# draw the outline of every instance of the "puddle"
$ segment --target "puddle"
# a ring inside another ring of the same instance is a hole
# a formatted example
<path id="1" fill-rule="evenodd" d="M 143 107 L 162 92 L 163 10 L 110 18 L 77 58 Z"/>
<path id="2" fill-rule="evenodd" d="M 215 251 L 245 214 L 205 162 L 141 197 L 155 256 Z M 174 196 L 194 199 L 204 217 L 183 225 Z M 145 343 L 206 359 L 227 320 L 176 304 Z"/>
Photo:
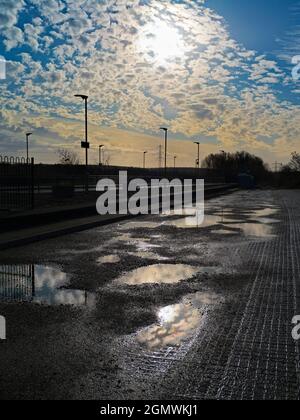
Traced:
<path id="1" fill-rule="evenodd" d="M 264 208 L 266 209 L 255 210 L 252 212 L 250 213 L 256 218 L 261 218 L 271 216 L 277 214 L 279 211 L 279 209 L 275 208 Z"/>
<path id="2" fill-rule="evenodd" d="M 262 218 L 258 218 L 254 220 L 257 222 L 263 224 L 272 224 L 281 223 L 281 221 L 277 219 L 269 218 L 266 217 Z"/>
<path id="3" fill-rule="evenodd" d="M 240 223 L 242 224 L 237 224 L 231 225 L 228 227 L 235 229 L 233 228 L 237 228 L 243 231 L 243 232 L 246 236 L 250 236 L 262 238 L 268 238 L 275 237 L 274 230 L 272 226 L 258 223 Z"/>
<path id="4" fill-rule="evenodd" d="M 192 208 L 183 208 L 167 211 L 161 213 L 161 217 L 165 217 L 180 216 L 194 216 L 196 213 L 196 208 L 194 207 L 190 207 Z"/>
<path id="5" fill-rule="evenodd" d="M 204 317 L 204 313 L 207 306 L 216 305 L 224 300 L 214 293 L 204 292 L 206 293 L 199 292 L 185 298 L 182 303 L 165 307 L 158 311 L 158 324 L 150 327 L 138 333 L 137 338 L 138 343 L 152 351 L 170 347 L 178 347 L 195 336 L 197 331 L 201 325 Z"/>
<path id="6" fill-rule="evenodd" d="M 104 256 L 99 258 L 97 261 L 97 263 L 102 264 L 115 264 L 120 262 L 121 261 L 119 256 L 117 255 L 107 255 L 109 256 Z"/>
<path id="7" fill-rule="evenodd" d="M 144 259 L 158 260 L 162 261 L 166 261 L 170 259 L 171 258 L 165 257 L 163 257 L 159 255 L 154 253 L 154 252 L 141 251 L 139 252 L 130 252 L 129 255 L 139 258 Z"/>
<path id="8" fill-rule="evenodd" d="M 137 285 L 148 284 L 173 284 L 181 282 L 179 281 L 187 280 L 191 278 L 200 271 L 199 269 L 188 265 L 179 264 L 175 265 L 169 264 L 158 264 L 156 265 L 152 265 L 145 267 L 140 268 L 126 274 L 120 278 L 115 281 L 116 284 Z"/>
<path id="9" fill-rule="evenodd" d="M 220 235 L 237 235 L 239 232 L 233 230 L 229 230 L 221 229 L 219 230 L 217 230 L 211 231 L 211 234 Z"/>
<path id="10" fill-rule="evenodd" d="M 150 242 L 142 241 L 138 241 L 138 242 L 134 244 L 139 252 L 147 252 L 148 250 L 161 248 L 161 246 L 149 243 Z"/>
<path id="11" fill-rule="evenodd" d="M 217 225 L 218 224 L 222 223 L 222 219 L 220 216 L 210 215 L 205 215 L 204 221 L 201 224 L 201 219 L 196 216 L 192 217 L 188 217 L 175 220 L 168 222 L 167 225 L 172 226 L 174 226 L 178 228 L 203 228 Z"/>
<path id="12" fill-rule="evenodd" d="M 211 227 L 222 224 L 238 223 L 244 221 L 240 219 L 240 215 L 228 214 L 228 215 L 220 213 L 221 214 L 215 214 L 213 215 L 209 214 L 205 214 L 203 222 L 201 216 L 197 217 L 197 215 L 176 219 L 166 223 L 166 225 L 173 226 L 180 228 L 204 228 Z"/>
<path id="13" fill-rule="evenodd" d="M 61 305 L 90 306 L 93 302 L 93 295 L 81 290 L 73 290 L 64 288 L 69 284 L 69 275 L 53 268 L 39 265 L 0 265 L 0 301 L 9 302 L 28 302 L 49 305 Z"/>
<path id="14" fill-rule="evenodd" d="M 189 304 L 179 304 L 175 305 L 169 306 L 160 310 L 158 314 L 159 324 L 148 328 L 138 334 L 137 339 L 138 342 L 149 350 L 155 350 L 167 347 L 173 347 L 178 346 L 187 339 L 192 338 L 202 319 L 202 316 L 196 308 Z"/>
<path id="15" fill-rule="evenodd" d="M 207 275 L 212 274 L 220 274 L 222 270 L 220 267 L 194 267 L 189 265 L 179 264 L 156 264 L 140 268 L 126 274 L 115 281 L 118 284 L 134 285 L 153 284 L 173 284 L 181 282 L 181 281 L 190 279 L 197 274 Z"/>
<path id="16" fill-rule="evenodd" d="M 155 229 L 159 228 L 162 224 L 163 223 L 151 222 L 140 222 L 136 221 L 138 222 L 130 222 L 123 225 L 119 225 L 118 229 L 120 230 L 139 229 Z"/>
<path id="17" fill-rule="evenodd" d="M 132 237 L 130 233 L 127 233 L 119 235 L 115 238 L 111 239 L 110 243 L 124 242 L 128 242 L 131 241 Z"/>

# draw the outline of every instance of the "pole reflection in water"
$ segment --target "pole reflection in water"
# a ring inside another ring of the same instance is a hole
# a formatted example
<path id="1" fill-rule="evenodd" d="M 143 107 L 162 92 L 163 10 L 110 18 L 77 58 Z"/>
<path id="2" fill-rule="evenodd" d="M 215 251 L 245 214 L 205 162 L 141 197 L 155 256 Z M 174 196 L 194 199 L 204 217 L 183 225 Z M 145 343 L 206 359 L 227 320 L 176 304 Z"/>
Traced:
<path id="1" fill-rule="evenodd" d="M 56 269 L 49 267 L 37 265 L 0 265 L 0 301 L 5 302 L 29 302 L 47 305 L 62 305 L 89 306 L 94 302 L 93 295 L 83 290 L 75 290 L 66 288 L 69 283 L 69 276 L 65 273 Z"/>

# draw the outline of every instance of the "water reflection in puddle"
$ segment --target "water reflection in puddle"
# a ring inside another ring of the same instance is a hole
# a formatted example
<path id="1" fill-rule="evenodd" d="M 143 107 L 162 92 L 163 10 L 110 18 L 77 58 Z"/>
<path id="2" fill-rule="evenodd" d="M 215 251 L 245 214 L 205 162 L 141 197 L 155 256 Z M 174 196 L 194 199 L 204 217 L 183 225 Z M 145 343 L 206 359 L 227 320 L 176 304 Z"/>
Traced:
<path id="1" fill-rule="evenodd" d="M 268 207 L 267 208 L 259 209 L 253 209 L 225 208 L 223 210 L 219 210 L 214 213 L 215 214 L 225 218 L 231 217 L 232 218 L 240 218 L 242 217 L 248 219 L 254 220 L 259 219 L 260 223 L 265 223 L 264 220 L 270 220 L 270 221 L 266 223 L 272 223 L 272 220 L 277 220 L 270 217 L 280 212 L 278 208 L 274 208 Z M 274 222 L 274 223 L 279 222 L 279 220 Z M 264 218 L 268 218 L 269 219 L 264 219 Z"/>
<path id="2" fill-rule="evenodd" d="M 150 350 L 154 350 L 166 347 L 177 346 L 192 336 L 199 325 L 202 317 L 198 310 L 192 307 L 192 305 L 186 304 L 175 305 L 169 306 L 160 310 L 158 314 L 159 321 L 159 325 L 152 326 L 138 334 L 137 341 L 141 344 L 145 346 Z"/>
<path id="3" fill-rule="evenodd" d="M 134 285 L 153 284 L 173 284 L 181 282 L 181 281 L 190 279 L 197 274 L 207 275 L 212 274 L 221 274 L 221 267 L 194 267 L 189 265 L 179 264 L 156 264 L 140 268 L 126 274 L 115 281 L 118 284 Z"/>
<path id="4" fill-rule="evenodd" d="M 69 282 L 69 278 L 67 274 L 53 268 L 37 265 L 0 265 L 0 301 L 7 302 L 29 302 L 48 305 L 61 305 L 88 306 L 92 305 L 94 300 L 91 294 L 81 290 L 65 289 Z"/>
<path id="5" fill-rule="evenodd" d="M 264 217 L 262 218 L 257 218 L 255 221 L 262 224 L 276 224 L 281 222 L 280 220 L 271 218 Z"/>
<path id="6" fill-rule="evenodd" d="M 236 224 L 228 226 L 230 227 L 239 229 L 243 231 L 244 235 L 262 238 L 275 237 L 273 227 L 269 225 L 266 225 L 258 223 L 242 223 L 240 224 Z"/>
<path id="7" fill-rule="evenodd" d="M 275 207 L 268 207 L 261 209 L 249 209 L 241 210 L 238 214 L 234 212 L 234 209 L 225 208 L 214 212 L 214 214 L 205 214 L 203 223 L 201 217 L 196 215 L 172 220 L 166 224 L 180 228 L 206 228 L 219 226 L 224 228 L 222 229 L 216 229 L 210 232 L 219 235 L 236 235 L 239 233 L 238 229 L 243 231 L 246 236 L 263 237 L 269 238 L 275 236 L 271 224 L 280 223 L 280 220 L 271 217 L 278 213 L 279 209 Z"/>
<path id="8" fill-rule="evenodd" d="M 175 265 L 169 264 L 158 264 L 140 268 L 126 274 L 119 279 L 116 280 L 115 283 L 120 284 L 132 285 L 153 284 L 173 284 L 185 280 L 192 278 L 200 269 L 187 265 L 179 264 Z"/>
<path id="9" fill-rule="evenodd" d="M 162 224 L 163 223 L 151 222 L 140 222 L 136 221 L 138 222 L 129 222 L 125 224 L 119 226 L 119 230 L 140 229 L 155 229 L 159 228 Z"/>
<path id="10" fill-rule="evenodd" d="M 171 258 L 161 256 L 153 252 L 147 251 L 140 251 L 138 252 L 129 252 L 128 254 L 135 257 L 143 259 L 148 259 L 160 261 L 165 261 L 170 259 Z"/>
<path id="11" fill-rule="evenodd" d="M 196 216 L 192 217 L 187 217 L 174 220 L 171 221 L 167 223 L 170 226 L 174 226 L 178 228 L 196 228 L 198 227 L 203 228 L 213 226 L 222 223 L 222 220 L 220 216 L 210 215 L 205 215 L 204 221 L 202 222 L 201 218 Z"/>
<path id="12" fill-rule="evenodd" d="M 178 347 L 186 341 L 192 339 L 195 335 L 197 330 L 201 325 L 203 319 L 205 307 L 214 305 L 223 301 L 223 299 L 213 293 L 206 292 L 206 293 L 199 292 L 197 293 L 186 297 L 182 303 L 165 307 L 159 310 L 158 315 L 158 324 L 147 328 L 139 333 L 137 334 L 137 342 L 151 351 L 162 349 L 168 347 Z"/>
<path id="13" fill-rule="evenodd" d="M 229 230 L 222 229 L 218 230 L 215 230 L 211 231 L 212 234 L 217 235 L 238 235 L 239 233 L 240 232 L 233 230 Z"/>
<path id="14" fill-rule="evenodd" d="M 97 263 L 102 264 L 115 264 L 120 262 L 121 261 L 119 256 L 117 255 L 107 255 L 109 256 L 105 256 L 98 258 Z"/>
<path id="15" fill-rule="evenodd" d="M 279 210 L 278 208 L 263 208 L 265 209 L 255 210 L 251 212 L 251 213 L 254 218 L 260 218 L 272 216 L 276 214 L 278 214 Z"/>

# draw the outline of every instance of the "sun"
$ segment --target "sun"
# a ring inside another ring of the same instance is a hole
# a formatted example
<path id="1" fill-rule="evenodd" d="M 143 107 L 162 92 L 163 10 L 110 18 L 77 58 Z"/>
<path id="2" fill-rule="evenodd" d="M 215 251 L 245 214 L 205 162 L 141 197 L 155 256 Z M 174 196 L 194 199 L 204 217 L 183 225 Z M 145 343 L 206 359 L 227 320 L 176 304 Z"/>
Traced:
<path id="1" fill-rule="evenodd" d="M 184 55 L 184 43 L 181 35 L 177 28 L 157 19 L 144 27 L 140 34 L 138 44 L 138 48 L 141 53 L 147 56 L 148 59 L 160 65 L 165 65 Z"/>

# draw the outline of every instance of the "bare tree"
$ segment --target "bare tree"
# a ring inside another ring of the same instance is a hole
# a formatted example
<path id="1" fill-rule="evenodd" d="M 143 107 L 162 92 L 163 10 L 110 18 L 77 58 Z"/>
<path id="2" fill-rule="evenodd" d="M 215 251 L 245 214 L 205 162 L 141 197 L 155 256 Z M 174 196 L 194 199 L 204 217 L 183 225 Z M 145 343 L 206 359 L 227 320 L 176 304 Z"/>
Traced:
<path id="1" fill-rule="evenodd" d="M 59 149 L 57 152 L 57 153 L 59 157 L 59 164 L 66 165 L 79 165 L 80 163 L 80 159 L 77 153 L 76 152 L 65 149 Z"/>
<path id="2" fill-rule="evenodd" d="M 296 152 L 295 151 L 292 155 L 290 162 L 289 162 L 288 166 L 292 172 L 300 172 L 300 154 Z"/>

